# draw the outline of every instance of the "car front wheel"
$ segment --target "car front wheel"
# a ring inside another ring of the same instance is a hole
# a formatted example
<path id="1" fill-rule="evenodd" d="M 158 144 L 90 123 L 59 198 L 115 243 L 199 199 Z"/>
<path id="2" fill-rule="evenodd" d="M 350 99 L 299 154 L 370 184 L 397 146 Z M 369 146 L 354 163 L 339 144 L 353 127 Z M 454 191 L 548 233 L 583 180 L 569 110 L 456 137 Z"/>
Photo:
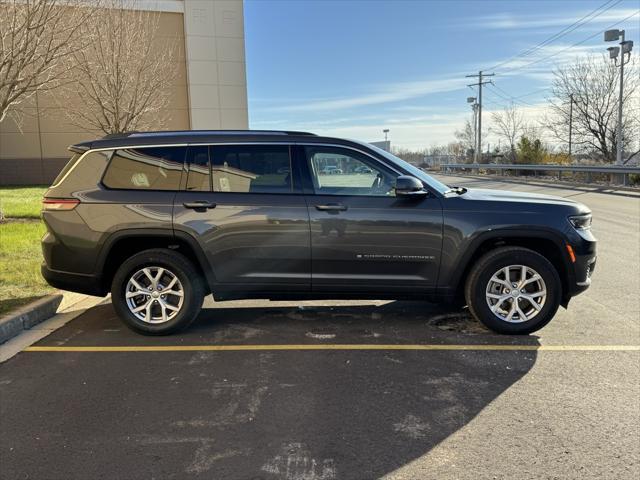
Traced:
<path id="1" fill-rule="evenodd" d="M 182 255 L 174 251 L 162 249 L 151 249 L 139 253 L 126 260 L 116 272 L 112 285 L 112 302 L 119 317 L 133 330 L 148 335 L 164 335 L 176 332 L 186 327 L 195 319 L 201 308 L 205 292 L 203 279 L 190 261 Z"/>
<path id="2" fill-rule="evenodd" d="M 471 313 L 488 328 L 498 333 L 509 334 L 527 334 L 538 330 L 546 325 L 554 316 L 559 306 L 561 295 L 561 284 L 559 276 L 555 268 L 545 257 L 534 251 L 519 247 L 503 247 L 487 253 L 473 267 L 466 282 L 465 297 Z"/>

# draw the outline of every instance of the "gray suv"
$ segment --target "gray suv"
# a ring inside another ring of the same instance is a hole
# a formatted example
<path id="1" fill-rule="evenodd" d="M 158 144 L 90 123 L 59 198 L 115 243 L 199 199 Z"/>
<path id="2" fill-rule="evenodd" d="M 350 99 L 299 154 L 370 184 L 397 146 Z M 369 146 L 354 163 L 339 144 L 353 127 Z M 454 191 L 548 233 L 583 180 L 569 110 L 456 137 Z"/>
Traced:
<path id="1" fill-rule="evenodd" d="M 523 335 L 541 328 L 551 320 L 560 304 L 566 308 L 571 297 L 587 289 L 596 261 L 596 241 L 590 230 L 591 212 L 586 206 L 570 200 L 542 195 L 449 187 L 387 152 L 367 144 L 301 132 L 259 131 L 129 132 L 71 146 L 73 157 L 46 193 L 43 203 L 43 217 L 47 230 L 42 242 L 44 256 L 43 275 L 53 287 L 100 296 L 111 292 L 114 309 L 128 326 L 144 334 L 167 334 L 188 326 L 200 311 L 204 296 L 211 293 L 216 300 L 257 298 L 278 299 L 417 299 L 467 304 L 472 314 L 492 331 Z"/>

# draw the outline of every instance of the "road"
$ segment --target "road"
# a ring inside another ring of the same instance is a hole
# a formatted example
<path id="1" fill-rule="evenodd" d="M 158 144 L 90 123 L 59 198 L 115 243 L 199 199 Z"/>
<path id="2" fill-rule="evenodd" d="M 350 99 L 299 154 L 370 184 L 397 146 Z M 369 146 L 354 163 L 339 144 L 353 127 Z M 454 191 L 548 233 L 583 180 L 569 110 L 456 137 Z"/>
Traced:
<path id="1" fill-rule="evenodd" d="M 35 347 L 57 347 L 57 351 L 26 351 L 0 365 L 0 477 L 8 479 L 275 479 L 300 480 L 369 479 L 634 479 L 640 476 L 640 205 L 640 195 L 447 176 L 445 182 L 464 186 L 541 192 L 574 198 L 588 204 L 594 212 L 594 231 L 599 240 L 599 258 L 591 289 L 575 299 L 545 329 L 526 337 L 497 336 L 483 329 L 464 313 L 421 302 L 210 302 L 192 329 L 174 337 L 142 338 L 122 327 L 108 303 L 91 309 L 38 343 Z M 85 351 L 66 351 L 75 347 L 87 347 Z"/>

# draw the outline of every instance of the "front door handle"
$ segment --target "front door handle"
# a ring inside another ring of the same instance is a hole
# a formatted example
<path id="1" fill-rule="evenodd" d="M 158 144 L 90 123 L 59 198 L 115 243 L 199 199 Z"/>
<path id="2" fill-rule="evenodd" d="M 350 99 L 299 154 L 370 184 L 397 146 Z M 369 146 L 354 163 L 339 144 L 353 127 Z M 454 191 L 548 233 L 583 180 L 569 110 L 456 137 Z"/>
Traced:
<path id="1" fill-rule="evenodd" d="M 183 205 L 184 207 L 189 209 L 193 209 L 197 211 L 206 211 L 207 209 L 211 209 L 216 207 L 216 203 L 211 202 L 207 201 L 195 201 L 191 202 L 184 202 Z"/>
<path id="2" fill-rule="evenodd" d="M 319 205 L 315 205 L 315 208 L 320 211 L 345 211 L 349 208 L 347 206 L 342 204 L 336 203 L 330 203 L 332 204 Z"/>

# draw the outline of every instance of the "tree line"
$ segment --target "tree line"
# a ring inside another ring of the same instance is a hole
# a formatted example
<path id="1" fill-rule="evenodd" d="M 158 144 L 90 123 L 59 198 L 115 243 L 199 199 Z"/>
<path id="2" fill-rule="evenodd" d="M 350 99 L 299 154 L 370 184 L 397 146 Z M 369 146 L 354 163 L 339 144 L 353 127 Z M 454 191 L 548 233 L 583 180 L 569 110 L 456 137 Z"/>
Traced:
<path id="1" fill-rule="evenodd" d="M 500 142 L 488 152 L 484 151 L 480 158 L 482 163 L 494 162 L 523 164 L 542 163 L 569 163 L 578 157 L 612 164 L 616 159 L 619 86 L 619 69 L 607 58 L 593 55 L 577 59 L 570 65 L 555 67 L 544 114 L 540 120 L 528 119 L 526 107 L 520 107 L 512 103 L 500 110 L 492 112 L 489 117 L 489 133 Z M 633 59 L 626 68 L 623 103 L 623 163 L 627 163 L 640 156 L 640 80 L 637 61 Z M 423 158 L 432 159 L 444 158 L 473 163 L 476 133 L 474 123 L 466 119 L 463 128 L 455 132 L 456 141 L 445 145 L 435 145 L 420 152 Z M 399 151 L 404 159 L 415 157 L 415 152 Z M 571 157 L 569 153 L 569 124 L 571 128 Z"/>

